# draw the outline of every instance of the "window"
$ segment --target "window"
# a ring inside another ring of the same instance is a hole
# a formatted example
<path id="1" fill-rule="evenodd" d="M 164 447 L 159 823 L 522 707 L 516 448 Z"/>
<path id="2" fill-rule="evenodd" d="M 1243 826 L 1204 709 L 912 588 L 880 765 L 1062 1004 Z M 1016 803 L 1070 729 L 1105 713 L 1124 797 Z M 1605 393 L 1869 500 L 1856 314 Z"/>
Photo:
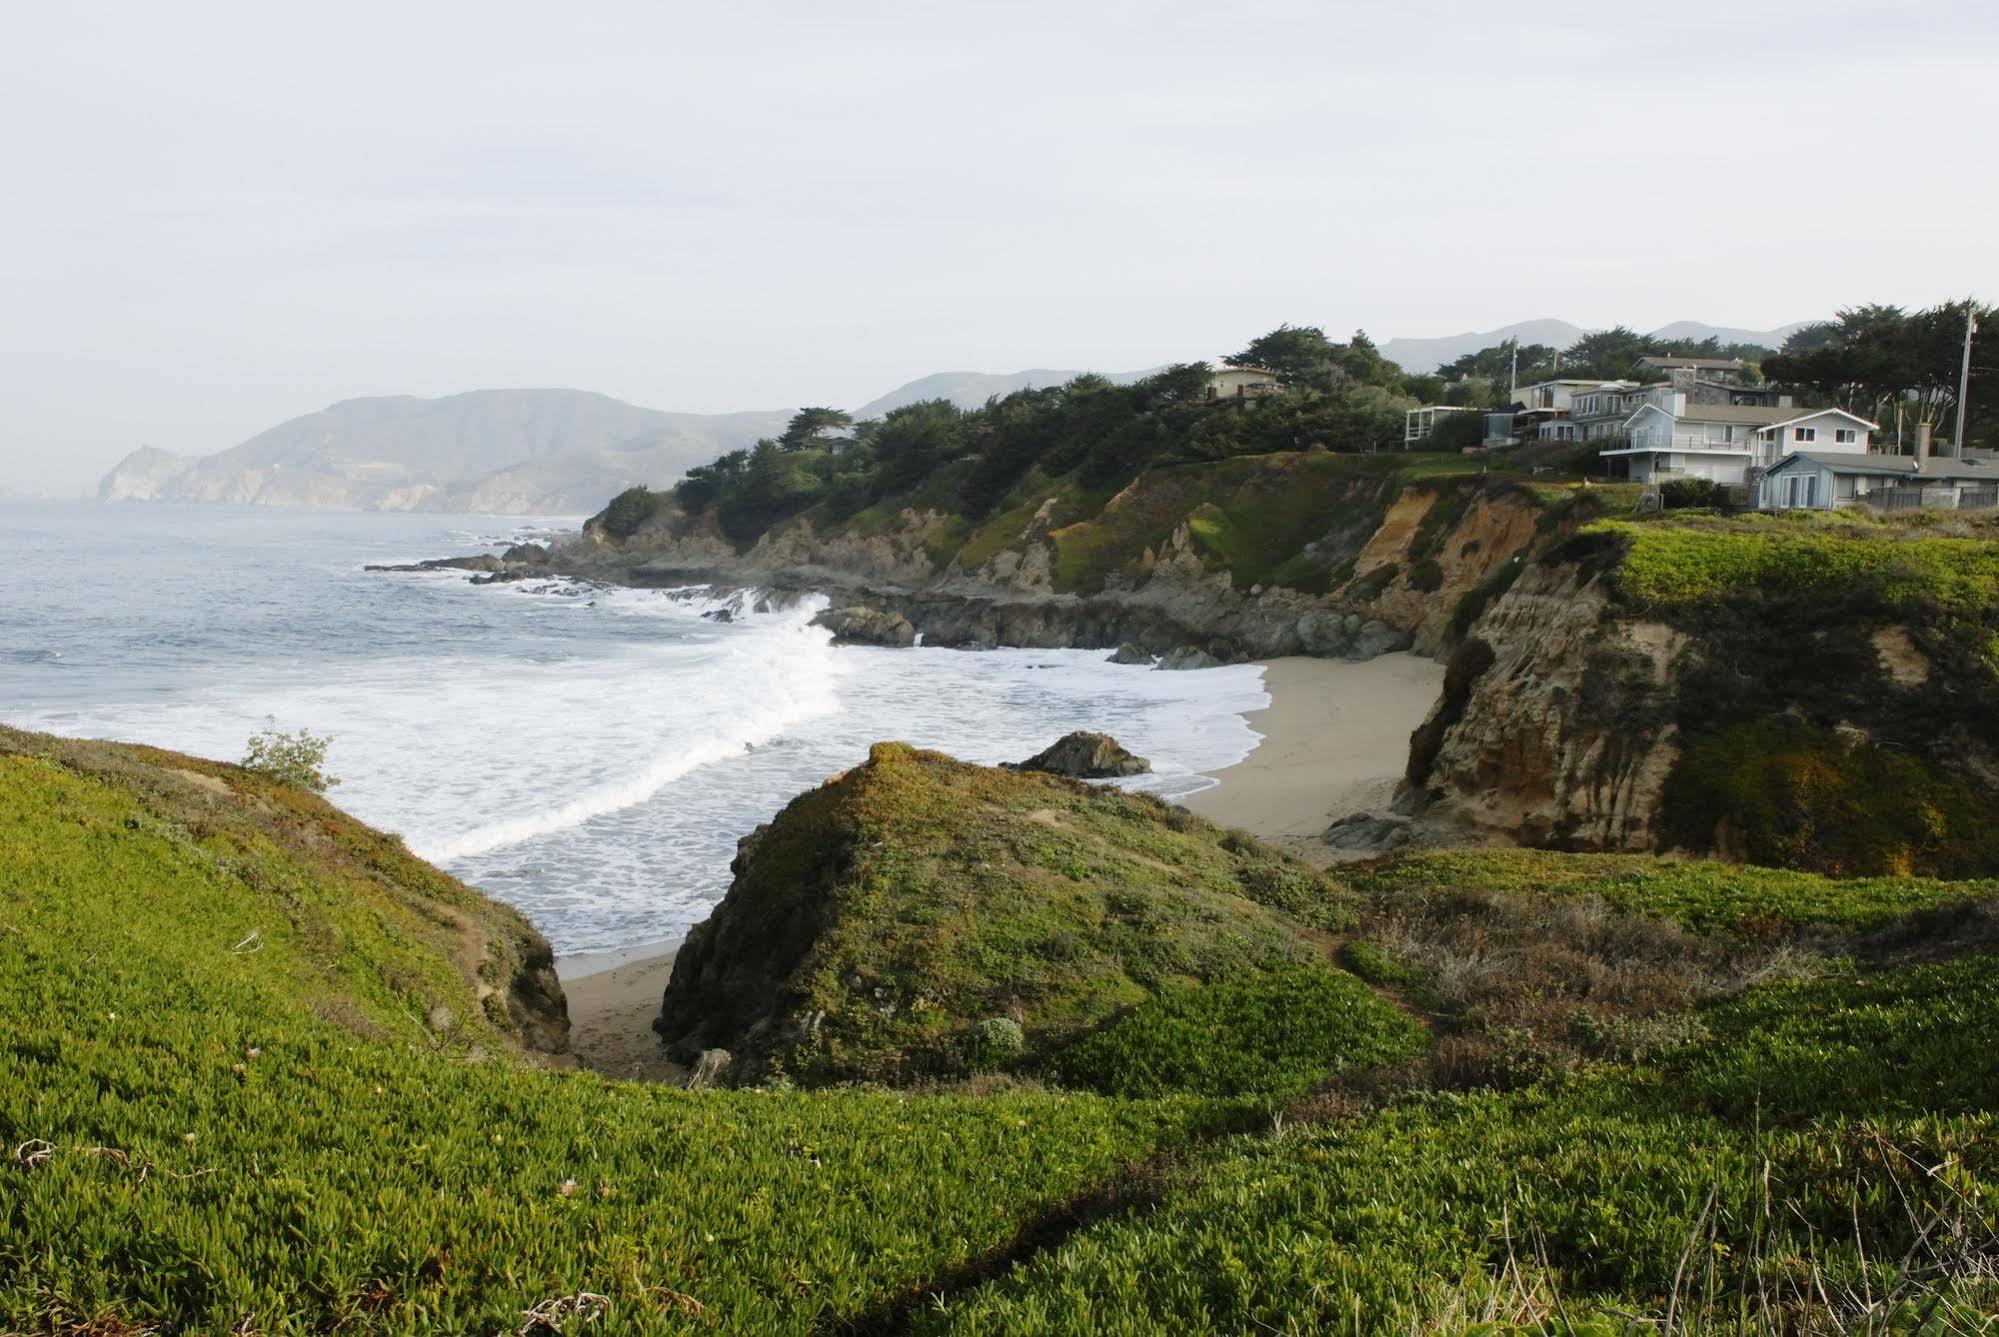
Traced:
<path id="1" fill-rule="evenodd" d="M 1816 438 L 1816 428 L 1799 427 L 1794 429 L 1794 441 L 1807 443 L 1814 442 Z"/>
<path id="2" fill-rule="evenodd" d="M 1835 442 L 1841 444 L 1853 444 L 1856 440 L 1856 431 L 1852 429 L 1835 429 Z"/>

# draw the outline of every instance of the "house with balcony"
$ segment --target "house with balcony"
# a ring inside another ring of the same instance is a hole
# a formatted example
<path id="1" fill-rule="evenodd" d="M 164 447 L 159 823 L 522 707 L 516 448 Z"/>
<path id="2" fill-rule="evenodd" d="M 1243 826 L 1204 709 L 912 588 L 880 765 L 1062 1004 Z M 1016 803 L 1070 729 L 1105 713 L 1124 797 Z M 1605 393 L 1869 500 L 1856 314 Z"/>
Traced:
<path id="1" fill-rule="evenodd" d="M 1601 452 L 1607 464 L 1635 482 L 1656 482 L 1681 477 L 1704 478 L 1726 486 L 1742 486 L 1753 481 L 1756 474 L 1794 451 L 1865 455 L 1879 426 L 1840 409 L 1801 409 L 1788 404 L 1693 404 L 1681 392 L 1668 392 L 1661 401 L 1644 403 L 1627 418 L 1617 444 Z"/>

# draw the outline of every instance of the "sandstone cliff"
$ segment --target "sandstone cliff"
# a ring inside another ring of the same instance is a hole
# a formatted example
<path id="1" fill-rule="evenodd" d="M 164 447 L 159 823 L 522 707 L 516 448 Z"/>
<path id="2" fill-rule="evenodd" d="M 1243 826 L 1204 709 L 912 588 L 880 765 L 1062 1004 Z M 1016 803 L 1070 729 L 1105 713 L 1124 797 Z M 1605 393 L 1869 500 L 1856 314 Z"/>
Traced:
<path id="1" fill-rule="evenodd" d="M 1961 876 L 1999 872 L 1999 723 L 1984 705 L 1999 684 L 1999 547 L 1990 528 L 1936 535 L 1934 526 L 1668 518 L 1592 525 L 1523 559 L 1517 579 L 1474 623 L 1450 662 L 1444 695 L 1412 746 L 1408 779 L 1426 819 L 1522 843 L 1600 850 L 1677 849 L 1833 873 Z"/>

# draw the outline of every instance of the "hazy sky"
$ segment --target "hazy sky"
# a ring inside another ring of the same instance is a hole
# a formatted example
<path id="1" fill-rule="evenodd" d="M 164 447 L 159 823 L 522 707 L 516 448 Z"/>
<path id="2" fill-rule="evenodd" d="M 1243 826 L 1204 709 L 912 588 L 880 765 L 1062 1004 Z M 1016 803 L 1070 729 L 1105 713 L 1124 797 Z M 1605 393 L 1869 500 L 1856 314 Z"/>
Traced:
<path id="1" fill-rule="evenodd" d="M 527 385 L 588 387 L 653 407 L 700 411 L 862 401 L 932 370 L 1052 366 L 1120 369 L 1220 354 L 1284 320 L 1389 336 L 1445 334 L 1539 316 L 1652 327 L 1681 317 L 1760 329 L 1859 302 L 1999 296 L 1999 182 L 1992 171 L 1999 9 L 1991 0 L 1774 3 L 1121 3 L 458 3 L 28 4 L 7 4 L 0 62 L 0 491 L 7 481 L 77 490 L 138 444 L 207 453 L 342 397 Z"/>

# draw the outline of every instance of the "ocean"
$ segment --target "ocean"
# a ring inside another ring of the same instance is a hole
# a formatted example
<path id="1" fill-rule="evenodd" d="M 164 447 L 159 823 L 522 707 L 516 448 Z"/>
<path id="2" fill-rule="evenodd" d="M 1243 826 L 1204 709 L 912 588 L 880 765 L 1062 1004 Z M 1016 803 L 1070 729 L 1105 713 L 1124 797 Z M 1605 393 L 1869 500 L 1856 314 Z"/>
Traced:
<path id="1" fill-rule="evenodd" d="M 1174 674 L 1106 663 L 1104 651 L 893 649 L 837 646 L 809 620 L 819 604 L 760 614 L 738 599 L 727 623 L 701 616 L 719 606 L 713 598 L 548 582 L 474 587 L 462 572 L 371 574 L 363 566 L 479 552 L 574 530 L 578 519 L 365 514 L 209 507 L 0 504 L 0 724 L 73 736 L 138 741 L 232 761 L 267 720 L 333 737 L 328 769 L 343 781 L 329 796 L 361 819 L 401 834 L 412 850 L 527 914 L 563 954 L 607 952 L 675 941 L 723 896 L 736 843 L 800 792 L 863 760 L 871 742 L 897 739 L 983 763 L 1024 758 L 1073 728 L 1104 730 L 1153 763 L 1154 773 L 1121 783 L 1175 797 L 1207 787 L 1210 772 L 1242 759 L 1258 740 L 1242 716 L 1269 703 L 1255 665 Z"/>

